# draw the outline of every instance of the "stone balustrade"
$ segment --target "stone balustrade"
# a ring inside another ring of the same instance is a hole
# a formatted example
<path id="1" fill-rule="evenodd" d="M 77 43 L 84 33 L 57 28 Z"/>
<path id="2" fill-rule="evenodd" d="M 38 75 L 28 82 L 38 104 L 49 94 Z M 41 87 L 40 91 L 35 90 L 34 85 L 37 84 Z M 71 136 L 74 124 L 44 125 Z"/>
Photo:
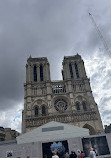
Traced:
<path id="1" fill-rule="evenodd" d="M 56 94 L 65 93 L 66 93 L 66 87 L 65 82 L 61 81 L 63 82 L 53 82 L 51 83 L 52 89 L 52 93 Z"/>

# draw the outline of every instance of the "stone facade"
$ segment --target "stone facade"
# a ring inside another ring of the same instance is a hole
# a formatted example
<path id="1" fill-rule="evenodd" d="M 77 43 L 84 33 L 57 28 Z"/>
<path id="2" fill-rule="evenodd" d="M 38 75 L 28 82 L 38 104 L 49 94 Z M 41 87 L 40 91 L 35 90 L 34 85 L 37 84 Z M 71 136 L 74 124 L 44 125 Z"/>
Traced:
<path id="1" fill-rule="evenodd" d="M 5 131 L 3 127 L 0 127 L 0 141 L 4 141 L 5 139 Z"/>
<path id="2" fill-rule="evenodd" d="M 5 131 L 5 139 L 6 141 L 11 140 L 12 140 L 16 139 L 17 135 L 18 137 L 20 133 L 15 130 L 13 130 L 10 128 L 6 128 L 4 129 Z"/>
<path id="3" fill-rule="evenodd" d="M 48 122 L 53 121 L 61 122 L 70 124 L 75 125 L 81 127 L 87 128 L 90 130 L 90 134 L 96 134 L 101 133 L 103 132 L 103 128 L 100 116 L 97 105 L 92 94 L 90 83 L 89 79 L 87 77 L 84 65 L 84 63 L 80 55 L 76 54 L 78 55 L 64 57 L 62 65 L 63 65 L 62 75 L 63 79 L 64 80 L 56 81 L 51 81 L 50 74 L 50 66 L 48 61 L 46 57 L 40 58 L 35 58 L 29 57 L 27 61 L 26 68 L 26 82 L 24 85 L 24 106 L 22 121 L 22 131 L 23 133 L 27 132 Z"/>
<path id="4" fill-rule="evenodd" d="M 19 136 L 19 133 L 17 131 L 13 130 L 10 128 L 6 128 L 0 127 L 0 142 L 3 141 L 13 140 L 16 139 L 17 136 Z"/>

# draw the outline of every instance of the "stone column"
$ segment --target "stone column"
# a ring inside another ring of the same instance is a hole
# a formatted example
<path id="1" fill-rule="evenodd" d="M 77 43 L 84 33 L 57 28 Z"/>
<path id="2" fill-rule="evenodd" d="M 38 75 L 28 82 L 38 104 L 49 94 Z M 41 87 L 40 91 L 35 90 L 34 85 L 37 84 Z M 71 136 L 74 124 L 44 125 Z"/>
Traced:
<path id="1" fill-rule="evenodd" d="M 43 64 L 43 81 L 46 81 L 46 64 Z"/>
<path id="2" fill-rule="evenodd" d="M 37 82 L 40 82 L 40 65 L 37 65 Z"/>
<path id="3" fill-rule="evenodd" d="M 63 65 L 63 70 L 64 80 L 68 79 L 67 78 L 67 71 L 66 64 Z"/>
<path id="4" fill-rule="evenodd" d="M 79 78 L 83 77 L 83 72 L 81 64 L 81 61 L 78 61 L 77 66 L 78 68 Z"/>
<path id="5" fill-rule="evenodd" d="M 46 80 L 49 81 L 50 81 L 50 67 L 48 62 L 47 61 L 46 68 Z"/>
<path id="6" fill-rule="evenodd" d="M 34 81 L 33 69 L 33 65 L 30 65 L 30 82 L 33 81 Z"/>
<path id="7" fill-rule="evenodd" d="M 26 64 L 26 82 L 29 82 L 29 77 L 28 74 L 29 76 L 28 69 L 28 64 Z"/>
<path id="8" fill-rule="evenodd" d="M 70 73 L 69 67 L 69 63 L 66 63 L 67 67 L 66 71 L 67 75 L 67 79 L 70 79 L 71 78 Z"/>
<path id="9" fill-rule="evenodd" d="M 83 60 L 81 60 L 80 65 L 80 67 L 82 71 L 82 77 L 87 77 L 86 74 L 86 73 Z"/>
<path id="10" fill-rule="evenodd" d="M 31 82 L 31 66 L 32 65 L 28 64 L 28 75 L 27 73 L 28 77 L 28 81 Z"/>

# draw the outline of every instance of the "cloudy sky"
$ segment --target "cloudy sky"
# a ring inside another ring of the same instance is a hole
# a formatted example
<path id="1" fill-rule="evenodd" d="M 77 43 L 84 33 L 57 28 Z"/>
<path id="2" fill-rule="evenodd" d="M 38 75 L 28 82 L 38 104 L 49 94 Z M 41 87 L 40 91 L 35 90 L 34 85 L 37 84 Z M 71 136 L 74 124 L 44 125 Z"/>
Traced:
<path id="1" fill-rule="evenodd" d="M 107 125 L 111 123 L 111 57 L 110 53 L 111 47 L 111 0 L 43 0 L 1 0 L 0 3 L 0 126 L 6 127 L 10 127 L 20 132 L 21 130 L 22 111 L 24 102 L 24 89 L 23 85 L 25 81 L 25 66 L 27 58 L 31 55 L 33 57 L 47 57 L 50 63 L 51 71 L 51 80 L 58 80 L 62 79 L 61 73 L 63 56 L 67 56 L 74 55 L 78 52 L 81 55 L 85 63 L 87 75 L 90 78 L 93 94 L 98 105 L 104 126 L 106 123 Z M 88 14 L 89 11 L 92 14 L 109 48 L 109 52 L 105 50 L 104 45 L 97 32 Z"/>

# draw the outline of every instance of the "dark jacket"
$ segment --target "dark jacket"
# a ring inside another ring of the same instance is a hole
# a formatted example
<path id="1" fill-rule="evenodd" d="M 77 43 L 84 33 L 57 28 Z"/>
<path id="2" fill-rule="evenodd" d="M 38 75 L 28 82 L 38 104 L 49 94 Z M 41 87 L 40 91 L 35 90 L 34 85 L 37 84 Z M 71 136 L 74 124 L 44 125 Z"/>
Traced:
<path id="1" fill-rule="evenodd" d="M 77 157 L 76 153 L 71 153 L 69 158 L 77 158 Z"/>

